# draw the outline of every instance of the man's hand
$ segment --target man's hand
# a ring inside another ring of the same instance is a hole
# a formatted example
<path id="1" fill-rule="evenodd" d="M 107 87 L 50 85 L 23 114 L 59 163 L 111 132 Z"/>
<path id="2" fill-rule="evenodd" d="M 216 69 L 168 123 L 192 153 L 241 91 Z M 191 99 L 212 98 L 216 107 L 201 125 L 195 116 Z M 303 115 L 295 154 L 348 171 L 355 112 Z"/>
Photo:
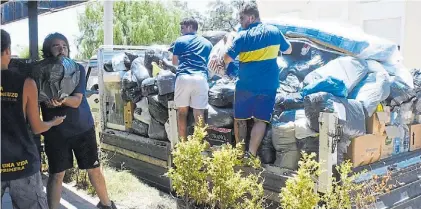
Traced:
<path id="1" fill-rule="evenodd" d="M 46 104 L 48 108 L 53 108 L 62 106 L 66 99 L 67 98 L 62 99 L 52 99 L 44 103 Z"/>
<path id="2" fill-rule="evenodd" d="M 56 126 L 61 124 L 64 120 L 66 117 L 67 116 L 55 116 L 51 122 L 52 124 L 52 126 Z"/>

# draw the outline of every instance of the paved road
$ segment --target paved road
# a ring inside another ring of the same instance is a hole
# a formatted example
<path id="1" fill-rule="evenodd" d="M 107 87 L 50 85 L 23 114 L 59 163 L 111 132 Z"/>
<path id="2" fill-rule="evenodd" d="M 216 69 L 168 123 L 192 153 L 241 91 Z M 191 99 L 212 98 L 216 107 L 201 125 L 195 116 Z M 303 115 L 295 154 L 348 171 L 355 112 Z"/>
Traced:
<path id="1" fill-rule="evenodd" d="M 63 189 L 60 209 L 96 209 L 95 205 L 98 201 L 98 200 L 91 197 L 78 191 L 73 187 L 69 185 L 63 184 L 64 185 Z M 13 209 L 12 204 L 12 202 L 9 194 L 7 190 L 6 191 L 2 199 L 2 202 L 1 209 Z M 43 175 L 44 191 L 45 193 L 46 187 L 45 189 L 47 177 Z"/>

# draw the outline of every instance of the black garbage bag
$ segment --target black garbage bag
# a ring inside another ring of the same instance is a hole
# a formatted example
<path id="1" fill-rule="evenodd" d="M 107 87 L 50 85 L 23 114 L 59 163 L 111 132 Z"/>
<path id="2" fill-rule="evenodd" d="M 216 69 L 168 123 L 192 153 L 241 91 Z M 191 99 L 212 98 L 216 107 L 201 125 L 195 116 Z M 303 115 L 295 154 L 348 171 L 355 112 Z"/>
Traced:
<path id="1" fill-rule="evenodd" d="M 157 95 L 158 93 L 158 88 L 156 84 L 156 78 L 152 78 L 147 78 L 142 81 L 141 87 L 142 95 L 145 96 Z"/>
<path id="2" fill-rule="evenodd" d="M 158 74 L 156 80 L 157 85 L 158 89 L 159 95 L 166 95 L 164 94 L 174 93 L 175 89 L 175 87 L 176 75 L 170 71 L 166 70 L 161 70 Z"/>
<path id="3" fill-rule="evenodd" d="M 224 31 L 207 31 L 203 32 L 202 36 L 211 42 L 214 47 L 219 41 L 223 39 L 228 32 Z"/>
<path id="4" fill-rule="evenodd" d="M 165 130 L 165 126 L 156 120 L 152 117 L 151 120 L 151 122 L 149 126 L 148 133 L 149 138 L 155 139 L 157 140 L 161 140 L 165 141 L 169 139 L 168 138 L 167 134 Z"/>
<path id="5" fill-rule="evenodd" d="M 416 93 L 421 92 L 421 69 L 413 69 L 411 72 L 414 82 L 414 89 Z"/>
<path id="6" fill-rule="evenodd" d="M 152 118 L 159 122 L 159 123 L 163 124 L 167 121 L 169 116 L 168 113 L 168 109 L 164 106 L 158 101 L 158 96 L 156 95 L 154 96 L 152 96 L 148 97 L 149 107 L 149 112 Z"/>
<path id="7" fill-rule="evenodd" d="M 219 128 L 233 128 L 234 119 L 233 116 L 233 109 L 231 108 L 220 108 L 210 105 L 208 107 L 207 114 L 207 118 L 205 112 L 206 122 L 206 123 L 211 126 Z"/>
<path id="8" fill-rule="evenodd" d="M 144 58 L 140 57 L 138 57 L 133 61 L 131 65 L 130 70 L 136 79 L 137 81 L 138 86 L 141 86 L 143 81 L 148 78 L 150 77 L 149 72 L 143 64 L 144 62 Z"/>
<path id="9" fill-rule="evenodd" d="M 282 111 L 289 110 L 300 109 L 304 108 L 304 101 L 302 96 L 301 93 L 293 93 L 279 92 L 281 93 L 277 93 L 275 100 L 275 109 L 278 109 Z"/>
<path id="10" fill-rule="evenodd" d="M 113 56 L 111 62 L 112 60 L 112 65 L 113 71 L 125 71 L 130 70 L 131 63 L 129 57 L 124 53 L 120 53 Z"/>
<path id="11" fill-rule="evenodd" d="M 210 88 L 209 93 L 209 104 L 218 107 L 228 107 L 233 105 L 235 88 L 235 82 L 231 80 L 223 78 L 214 83 L 216 84 Z"/>
<path id="12" fill-rule="evenodd" d="M 135 76 L 132 73 L 132 71 L 127 71 L 126 73 L 125 71 L 121 81 L 122 87 L 122 89 L 127 90 L 125 89 L 130 89 L 138 86 L 137 80 Z"/>
<path id="13" fill-rule="evenodd" d="M 407 102 L 416 96 L 416 94 L 415 90 L 406 84 L 400 77 L 396 76 L 391 76 L 391 79 L 390 94 L 387 100 L 386 100 L 388 105 L 392 106 L 392 107 L 401 105 L 403 103 Z"/>
<path id="14" fill-rule="evenodd" d="M 138 120 L 134 119 L 132 122 L 132 126 L 131 130 L 132 132 L 141 136 L 149 137 L 148 136 L 149 125 Z"/>
<path id="15" fill-rule="evenodd" d="M 47 101 L 51 99 L 55 99 L 59 100 L 64 98 L 72 94 L 76 87 L 79 83 L 80 76 L 80 72 L 79 65 L 71 59 L 64 57 L 57 58 L 48 58 L 34 64 L 33 77 L 39 87 L 39 101 L 42 102 Z"/>
<path id="16" fill-rule="evenodd" d="M 263 138 L 260 147 L 259 145 L 258 153 L 257 153 L 260 159 L 263 164 L 272 164 L 275 160 L 276 156 L 275 155 L 275 150 L 272 143 L 272 135 L 271 126 L 268 126 L 266 130 L 264 138 Z"/>
<path id="17" fill-rule="evenodd" d="M 146 50 L 145 55 L 144 61 L 144 65 L 148 70 L 150 74 L 151 78 L 153 69 L 152 63 L 154 62 L 158 64 L 162 63 L 163 65 L 167 67 L 172 68 L 172 65 L 169 63 L 165 61 L 169 59 L 169 55 L 168 51 L 165 51 L 161 48 L 156 47 L 156 48 Z"/>
<path id="18" fill-rule="evenodd" d="M 125 54 L 128 58 L 131 64 L 134 63 L 132 62 L 140 56 L 129 52 L 125 52 Z"/>
<path id="19" fill-rule="evenodd" d="M 164 107 L 168 108 L 168 101 L 173 101 L 174 99 L 174 93 L 171 93 L 163 95 L 158 95 L 158 99 L 159 103 L 163 105 Z"/>
<path id="20" fill-rule="evenodd" d="M 139 102 L 142 98 L 143 97 L 141 91 L 140 87 L 136 86 L 135 87 L 127 89 L 122 89 L 121 91 L 122 99 L 127 102 L 131 102 L 135 103 Z"/>
<path id="21" fill-rule="evenodd" d="M 343 125 L 343 135 L 342 139 L 346 142 L 352 139 L 366 134 L 365 113 L 361 102 L 355 100 L 336 97 L 328 93 L 321 92 L 306 96 L 304 99 L 304 105 L 305 113 L 309 121 L 310 128 L 319 133 L 319 118 L 320 112 L 334 112 L 338 113 L 339 123 Z"/>
<path id="22" fill-rule="evenodd" d="M 104 62 L 104 70 L 107 72 L 113 72 L 113 69 L 112 60 L 108 60 Z"/>

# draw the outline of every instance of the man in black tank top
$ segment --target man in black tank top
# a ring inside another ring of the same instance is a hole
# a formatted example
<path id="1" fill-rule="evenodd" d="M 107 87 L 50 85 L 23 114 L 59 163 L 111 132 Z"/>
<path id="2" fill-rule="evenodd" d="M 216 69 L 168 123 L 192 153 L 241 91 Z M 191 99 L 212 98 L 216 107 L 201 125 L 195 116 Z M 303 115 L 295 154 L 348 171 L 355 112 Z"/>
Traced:
<path id="1" fill-rule="evenodd" d="M 47 131 L 52 127 L 61 124 L 65 117 L 55 117 L 51 121 L 45 122 L 41 121 L 39 115 L 37 87 L 34 80 L 26 78 L 19 73 L 8 70 L 8 66 L 11 58 L 11 51 L 10 47 L 11 43 L 9 34 L 2 29 L 1 32 L 1 136 L 1 195 L 3 195 L 7 187 L 12 199 L 12 204 L 15 209 L 48 209 L 46 194 L 43 191 L 43 187 L 40 170 L 40 158 L 38 150 L 34 140 L 29 133 L 27 127 L 27 120 L 33 132 L 37 134 Z"/>

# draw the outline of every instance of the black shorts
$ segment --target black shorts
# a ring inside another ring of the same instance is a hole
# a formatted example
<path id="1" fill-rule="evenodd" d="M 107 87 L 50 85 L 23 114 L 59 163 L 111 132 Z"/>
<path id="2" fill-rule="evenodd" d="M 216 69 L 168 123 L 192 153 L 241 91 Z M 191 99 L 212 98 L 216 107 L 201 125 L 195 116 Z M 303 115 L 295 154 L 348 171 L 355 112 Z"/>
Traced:
<path id="1" fill-rule="evenodd" d="M 90 130 L 78 135 L 68 138 L 64 138 L 57 134 L 52 134 L 45 138 L 45 152 L 48 158 L 49 169 L 49 173 L 59 173 L 68 169 L 73 168 L 73 152 L 77 160 L 78 166 L 81 169 L 90 169 L 95 168 L 100 166 L 98 155 L 98 147 L 96 139 L 95 127 Z"/>

